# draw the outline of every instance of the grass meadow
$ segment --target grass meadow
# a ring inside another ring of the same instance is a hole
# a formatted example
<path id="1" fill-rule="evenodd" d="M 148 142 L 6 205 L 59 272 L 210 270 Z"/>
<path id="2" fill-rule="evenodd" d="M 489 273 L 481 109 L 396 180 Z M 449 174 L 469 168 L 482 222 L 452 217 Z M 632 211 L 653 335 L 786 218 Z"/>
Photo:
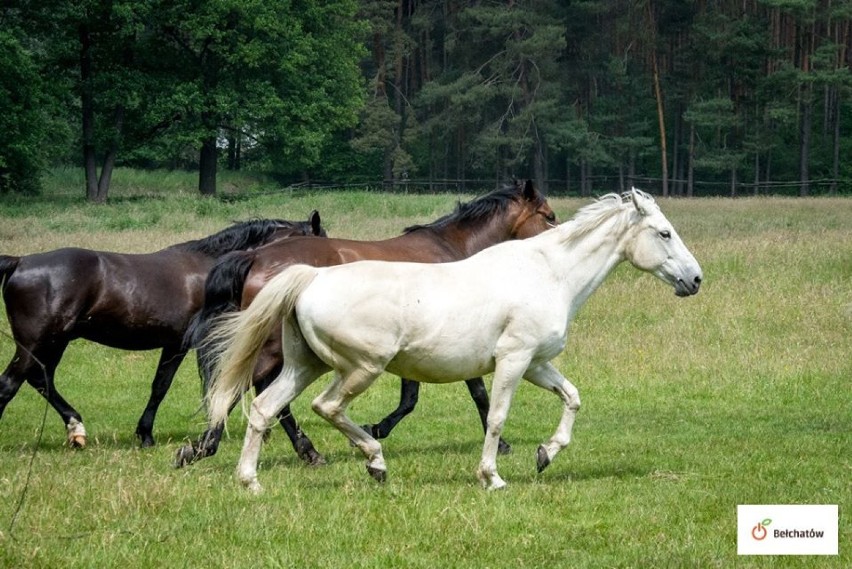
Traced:
<path id="1" fill-rule="evenodd" d="M 535 450 L 554 430 L 562 408 L 555 396 L 523 383 L 515 397 L 504 435 L 515 451 L 498 459 L 506 490 L 483 492 L 474 476 L 483 440 L 474 408 L 463 385 L 423 386 L 417 410 L 384 442 L 389 481 L 380 486 L 365 473 L 363 457 L 309 409 L 309 401 L 325 382 L 318 382 L 294 404 L 294 412 L 329 464 L 317 469 L 301 465 L 282 431 L 276 429 L 262 451 L 259 475 L 265 493 L 253 497 L 233 477 L 245 427 L 245 417 L 234 412 L 218 455 L 179 471 L 170 466 L 176 448 L 203 428 L 195 362 L 184 363 L 155 423 L 156 448 L 139 449 L 133 433 L 147 397 L 158 353 L 118 351 L 83 341 L 72 343 L 57 373 L 57 388 L 84 415 L 90 446 L 76 451 L 66 447 L 62 421 L 27 384 L 8 406 L 0 422 L 0 567 L 373 567 L 433 569 L 437 567 L 852 567 L 852 295 L 852 198 L 737 199 L 660 200 L 661 206 L 705 270 L 701 294 L 681 300 L 664 283 L 622 264 L 579 313 L 566 349 L 555 363 L 578 386 L 584 403 L 575 425 L 573 442 L 542 475 L 535 472 Z M 209 234 L 236 220 L 262 216 L 303 219 L 316 207 L 332 236 L 373 239 L 396 235 L 407 225 L 434 220 L 471 195 L 389 195 L 370 191 L 239 193 L 239 200 L 203 199 L 181 189 L 143 190 L 124 184 L 119 171 L 110 204 L 94 208 L 70 193 L 49 192 L 46 198 L 0 198 L 0 253 L 21 255 L 69 245 L 140 253 Z M 737 504 L 840 504 L 840 555 L 836 557 L 738 557 L 736 553 Z M 397 405 L 398 379 L 386 376 L 351 406 L 351 416 L 358 422 L 376 421 Z M 5 366 L 14 351 L 4 317 L 0 321 L 0 363 Z M 559 198 L 550 201 L 562 221 L 587 200 Z"/>

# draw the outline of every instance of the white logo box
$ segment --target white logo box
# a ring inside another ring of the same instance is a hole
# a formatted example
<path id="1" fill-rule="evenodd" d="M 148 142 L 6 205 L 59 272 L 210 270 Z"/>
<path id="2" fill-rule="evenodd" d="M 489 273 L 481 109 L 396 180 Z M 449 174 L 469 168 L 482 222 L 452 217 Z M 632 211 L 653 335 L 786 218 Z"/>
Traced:
<path id="1" fill-rule="evenodd" d="M 838 505 L 779 505 L 737 505 L 737 555 L 838 555 Z"/>

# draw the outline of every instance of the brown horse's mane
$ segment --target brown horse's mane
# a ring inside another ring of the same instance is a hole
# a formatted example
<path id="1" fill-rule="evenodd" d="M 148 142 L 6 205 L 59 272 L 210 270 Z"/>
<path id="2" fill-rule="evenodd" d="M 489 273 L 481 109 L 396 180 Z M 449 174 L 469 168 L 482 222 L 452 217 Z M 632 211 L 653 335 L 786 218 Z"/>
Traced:
<path id="1" fill-rule="evenodd" d="M 480 220 L 490 218 L 496 212 L 502 212 L 513 202 L 518 200 L 521 192 L 518 182 L 500 188 L 466 203 L 459 202 L 455 211 L 427 224 L 411 225 L 402 231 L 407 234 L 415 231 L 440 229 L 452 224 L 464 225 L 474 223 Z M 539 200 L 543 201 L 544 197 L 539 194 Z"/>
<path id="2" fill-rule="evenodd" d="M 207 237 L 174 245 L 171 248 L 196 252 L 216 258 L 233 251 L 240 250 L 261 245 L 267 242 L 274 233 L 283 228 L 296 228 L 300 223 L 277 219 L 253 219 L 242 222 L 237 222 L 227 228 Z"/>

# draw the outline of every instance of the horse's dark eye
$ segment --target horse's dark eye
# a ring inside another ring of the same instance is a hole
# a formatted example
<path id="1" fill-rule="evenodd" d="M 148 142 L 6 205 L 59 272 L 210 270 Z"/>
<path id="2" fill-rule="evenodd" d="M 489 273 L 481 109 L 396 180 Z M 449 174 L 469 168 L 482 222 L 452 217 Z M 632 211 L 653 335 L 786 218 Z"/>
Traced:
<path id="1" fill-rule="evenodd" d="M 554 222 L 556 221 L 556 217 L 555 213 L 551 212 L 547 215 L 546 216 L 546 220 L 550 222 Z"/>
<path id="2" fill-rule="evenodd" d="M 669 239 L 671 238 L 671 234 L 670 231 L 666 230 L 664 230 L 659 232 L 660 237 L 664 239 Z"/>

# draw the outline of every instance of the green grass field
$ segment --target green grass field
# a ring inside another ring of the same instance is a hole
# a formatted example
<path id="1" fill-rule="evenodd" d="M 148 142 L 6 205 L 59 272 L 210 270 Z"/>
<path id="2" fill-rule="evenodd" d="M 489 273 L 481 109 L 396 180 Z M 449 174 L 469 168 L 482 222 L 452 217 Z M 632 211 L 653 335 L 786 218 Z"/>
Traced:
<path id="1" fill-rule="evenodd" d="M 183 365 L 154 425 L 159 446 L 140 450 L 132 433 L 147 397 L 158 353 L 118 351 L 85 342 L 72 343 L 58 371 L 57 387 L 84 417 L 91 444 L 82 451 L 68 449 L 59 416 L 46 407 L 31 387 L 25 385 L 0 420 L 0 567 L 511 567 L 847 567 L 852 565 L 852 389 L 852 198 L 660 200 L 661 206 L 702 265 L 706 281 L 698 296 L 682 300 L 656 279 L 623 264 L 588 302 L 574 323 L 567 348 L 555 363 L 579 388 L 583 402 L 571 444 L 542 475 L 535 472 L 535 449 L 556 427 L 562 406 L 554 396 L 525 383 L 516 394 L 504 434 L 515 452 L 498 459 L 506 490 L 483 492 L 475 477 L 483 435 L 464 385 L 423 386 L 419 407 L 384 443 L 390 479 L 380 486 L 365 473 L 363 458 L 343 437 L 311 412 L 308 403 L 324 382 L 318 382 L 295 403 L 293 411 L 330 464 L 312 469 L 301 464 L 278 429 L 263 449 L 259 474 L 265 493 L 253 497 L 233 477 L 246 422 L 235 412 L 218 455 L 179 471 L 170 466 L 176 447 L 202 431 L 198 379 L 192 361 Z M 229 201 L 200 199 L 187 192 L 140 193 L 130 189 L 114 192 L 112 204 L 91 208 L 75 198 L 0 201 L 0 253 L 26 254 L 67 245 L 140 252 L 212 233 L 234 220 L 260 216 L 302 219 L 318 208 L 331 236 L 375 239 L 395 235 L 405 226 L 434 220 L 471 195 L 388 195 L 368 192 L 266 194 Z M 736 508 L 737 504 L 840 504 L 840 556 L 834 557 L 745 558 L 736 556 Z M 358 422 L 376 421 L 397 405 L 398 381 L 388 376 L 352 405 L 351 416 Z M 562 221 L 586 201 L 556 198 L 550 201 Z M 0 337 L 0 364 L 5 365 L 13 353 L 12 340 Z"/>

